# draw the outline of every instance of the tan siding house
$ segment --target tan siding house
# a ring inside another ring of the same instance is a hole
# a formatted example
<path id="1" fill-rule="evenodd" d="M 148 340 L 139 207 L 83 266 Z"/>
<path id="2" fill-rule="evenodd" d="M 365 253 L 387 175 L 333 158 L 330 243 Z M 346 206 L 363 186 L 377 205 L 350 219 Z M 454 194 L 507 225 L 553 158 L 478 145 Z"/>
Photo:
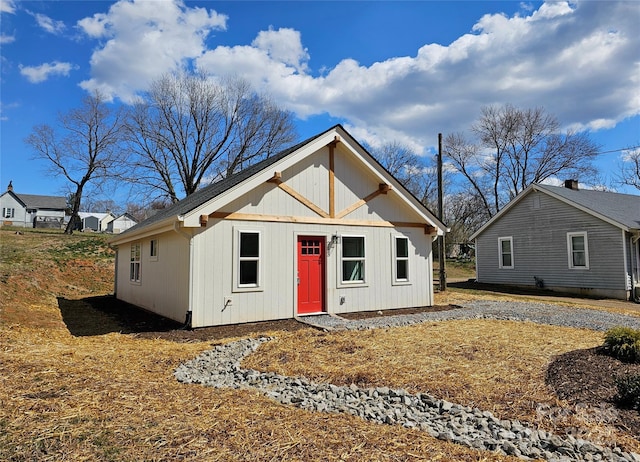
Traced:
<path id="1" fill-rule="evenodd" d="M 565 187 L 533 184 L 520 194 L 471 237 L 476 241 L 477 282 L 521 286 L 536 286 L 558 291 L 578 293 L 582 295 L 630 300 L 640 296 L 640 196 L 579 189 L 576 181 L 568 181 Z"/>
<path id="2" fill-rule="evenodd" d="M 431 244 L 437 235 L 445 232 L 445 226 L 386 171 L 340 126 L 336 126 L 246 170 L 200 190 L 111 240 L 117 251 L 116 278 L 116 297 L 167 317 L 197 327 L 291 318 L 297 316 L 427 306 L 433 305 Z"/>

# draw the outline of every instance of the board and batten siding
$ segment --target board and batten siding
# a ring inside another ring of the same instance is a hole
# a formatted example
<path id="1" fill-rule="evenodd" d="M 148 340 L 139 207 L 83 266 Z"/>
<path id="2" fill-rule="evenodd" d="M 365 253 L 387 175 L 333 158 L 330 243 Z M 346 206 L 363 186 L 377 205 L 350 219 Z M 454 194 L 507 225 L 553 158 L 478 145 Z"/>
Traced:
<path id="1" fill-rule="evenodd" d="M 292 318 L 297 314 L 297 236 L 320 236 L 325 239 L 327 256 L 325 267 L 325 310 L 331 314 L 433 305 L 431 235 L 425 234 L 424 228 L 361 226 L 334 224 L 262 221 L 210 218 L 206 227 L 197 231 L 193 239 L 192 285 L 192 327 Z M 268 182 L 261 185 L 222 208 L 222 212 L 285 217 L 318 218 L 317 214 L 273 183 Z M 329 208 L 329 148 L 324 148 L 281 173 L 281 181 L 327 212 Z M 349 157 L 341 155 L 336 148 L 335 163 L 335 209 L 338 213 L 379 189 L 379 179 Z M 261 245 L 261 281 L 259 290 L 240 291 L 234 290 L 235 255 L 234 250 L 234 235 L 239 231 L 260 231 Z M 414 222 L 418 220 L 416 213 L 393 193 L 378 196 L 345 217 L 349 220 Z M 341 240 L 331 242 L 334 235 L 365 236 L 365 283 L 346 287 L 341 281 Z M 409 284 L 393 284 L 393 239 L 395 235 L 407 236 L 409 244 Z"/>
<path id="2" fill-rule="evenodd" d="M 477 282 L 529 286 L 535 286 L 534 276 L 542 280 L 546 288 L 574 290 L 586 295 L 606 294 L 612 296 L 624 296 L 626 276 L 623 263 L 625 258 L 620 229 L 591 215 L 543 193 L 532 191 L 479 235 L 476 239 Z M 566 234 L 571 232 L 587 232 L 589 269 L 570 269 Z M 499 268 L 499 255 L 498 238 L 513 237 L 513 269 Z"/>
<path id="3" fill-rule="evenodd" d="M 184 236 L 172 231 L 117 246 L 117 265 L 116 298 L 138 306 L 179 322 L 184 322 L 189 305 L 189 240 Z M 131 244 L 141 243 L 140 282 L 130 281 L 130 266 Z M 158 253 L 157 257 L 150 257 L 151 238 L 156 240 Z"/>
<path id="4" fill-rule="evenodd" d="M 217 220 L 209 223 L 207 232 L 202 232 L 194 237 L 194 257 L 193 272 L 194 282 L 192 327 L 290 318 L 296 315 L 297 299 L 297 236 L 322 236 L 326 239 L 325 292 L 325 310 L 336 314 L 350 312 L 380 310 L 407 307 L 430 306 L 433 301 L 433 287 L 431 281 L 431 238 L 419 229 L 396 229 L 377 227 L 334 226 L 329 229 L 322 225 L 283 223 L 265 223 L 228 220 Z M 233 235 L 239 230 L 261 232 L 261 282 L 259 290 L 234 292 L 234 260 Z M 341 283 L 341 242 L 330 243 L 333 234 L 365 237 L 365 284 L 347 287 Z M 396 234 L 408 237 L 409 247 L 409 284 L 393 285 L 393 238 Z"/>

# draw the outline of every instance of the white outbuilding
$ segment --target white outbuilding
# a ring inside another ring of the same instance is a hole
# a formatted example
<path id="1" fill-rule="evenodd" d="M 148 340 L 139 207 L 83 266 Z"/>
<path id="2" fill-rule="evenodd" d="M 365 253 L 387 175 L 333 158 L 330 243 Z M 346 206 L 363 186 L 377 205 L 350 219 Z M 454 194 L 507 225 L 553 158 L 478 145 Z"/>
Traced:
<path id="1" fill-rule="evenodd" d="M 192 327 L 200 327 L 291 318 L 304 315 L 329 314 L 429 306 L 433 305 L 432 241 L 446 230 L 445 226 L 368 153 L 341 125 L 337 126 L 225 179 L 202 189 L 112 239 L 111 244 L 116 249 L 115 294 L 117 298 Z"/>

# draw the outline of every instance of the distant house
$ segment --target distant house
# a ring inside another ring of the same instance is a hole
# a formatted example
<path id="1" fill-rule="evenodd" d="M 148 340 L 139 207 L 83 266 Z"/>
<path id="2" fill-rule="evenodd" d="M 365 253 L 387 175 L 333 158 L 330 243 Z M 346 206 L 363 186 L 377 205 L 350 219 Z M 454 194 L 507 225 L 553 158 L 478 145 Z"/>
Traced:
<path id="1" fill-rule="evenodd" d="M 65 216 L 65 212 L 67 205 L 65 197 L 56 196 L 49 196 L 14 193 L 11 181 L 8 188 L 0 197 L 0 207 L 2 214 L 0 218 L 0 226 L 4 225 L 11 226 L 33 228 L 62 228 L 64 223 Z"/>
<path id="2" fill-rule="evenodd" d="M 563 187 L 533 184 L 522 192 L 472 236 L 476 243 L 477 282 L 525 286 L 535 286 L 589 296 L 596 296 L 628 300 L 640 297 L 640 196 L 580 189 L 576 180 L 568 180 Z"/>
<path id="3" fill-rule="evenodd" d="M 110 223 L 116 218 L 114 214 L 110 212 L 103 213 L 93 212 L 79 212 L 79 216 L 81 220 L 81 230 L 90 230 L 98 232 L 102 232 L 107 231 L 109 222 Z"/>
<path id="4" fill-rule="evenodd" d="M 342 126 L 338 125 L 223 180 L 201 189 L 110 240 L 116 251 L 115 297 L 164 316 L 197 327 L 291 318 L 298 316 L 429 306 L 434 304 L 432 277 L 432 241 L 445 232 L 445 226 L 368 153 Z"/>
<path id="5" fill-rule="evenodd" d="M 108 222 L 107 226 L 106 231 L 114 234 L 118 234 L 123 232 L 134 226 L 138 223 L 136 219 L 128 213 L 125 213 L 121 215 Z"/>

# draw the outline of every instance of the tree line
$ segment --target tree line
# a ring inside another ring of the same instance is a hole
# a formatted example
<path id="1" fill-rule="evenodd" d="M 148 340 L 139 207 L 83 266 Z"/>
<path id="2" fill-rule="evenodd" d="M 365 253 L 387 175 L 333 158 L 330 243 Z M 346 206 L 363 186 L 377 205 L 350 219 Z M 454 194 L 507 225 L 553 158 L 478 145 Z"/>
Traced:
<path id="1" fill-rule="evenodd" d="M 298 138 L 292 113 L 281 108 L 266 95 L 255 92 L 247 82 L 237 77 L 213 79 L 203 74 L 176 73 L 162 76 L 131 106 L 112 107 L 100 91 L 87 95 L 79 107 L 59 116 L 55 127 L 45 124 L 35 126 L 25 141 L 37 157 L 47 161 L 52 173 L 63 176 L 71 186 L 70 197 L 71 219 L 65 231 L 70 234 L 78 226 L 80 212 L 88 186 L 95 195 L 113 181 L 128 185 L 135 200 L 126 210 L 142 219 L 150 209 L 159 209 L 193 193 L 201 187 L 227 177 L 292 145 Z M 531 184 L 555 178 L 597 183 L 598 173 L 593 164 L 601 149 L 586 133 L 560 130 L 560 122 L 542 108 L 522 109 L 507 104 L 502 106 L 485 106 L 467 133 L 448 133 L 443 142 L 445 200 L 444 221 L 452 228 L 448 242 L 467 242 L 470 235 L 514 197 Z M 393 141 L 378 147 L 365 146 L 378 161 L 428 208 L 437 210 L 437 176 L 434 158 L 419 155 L 401 143 Z M 632 153 L 616 181 L 640 189 L 640 153 Z"/>

